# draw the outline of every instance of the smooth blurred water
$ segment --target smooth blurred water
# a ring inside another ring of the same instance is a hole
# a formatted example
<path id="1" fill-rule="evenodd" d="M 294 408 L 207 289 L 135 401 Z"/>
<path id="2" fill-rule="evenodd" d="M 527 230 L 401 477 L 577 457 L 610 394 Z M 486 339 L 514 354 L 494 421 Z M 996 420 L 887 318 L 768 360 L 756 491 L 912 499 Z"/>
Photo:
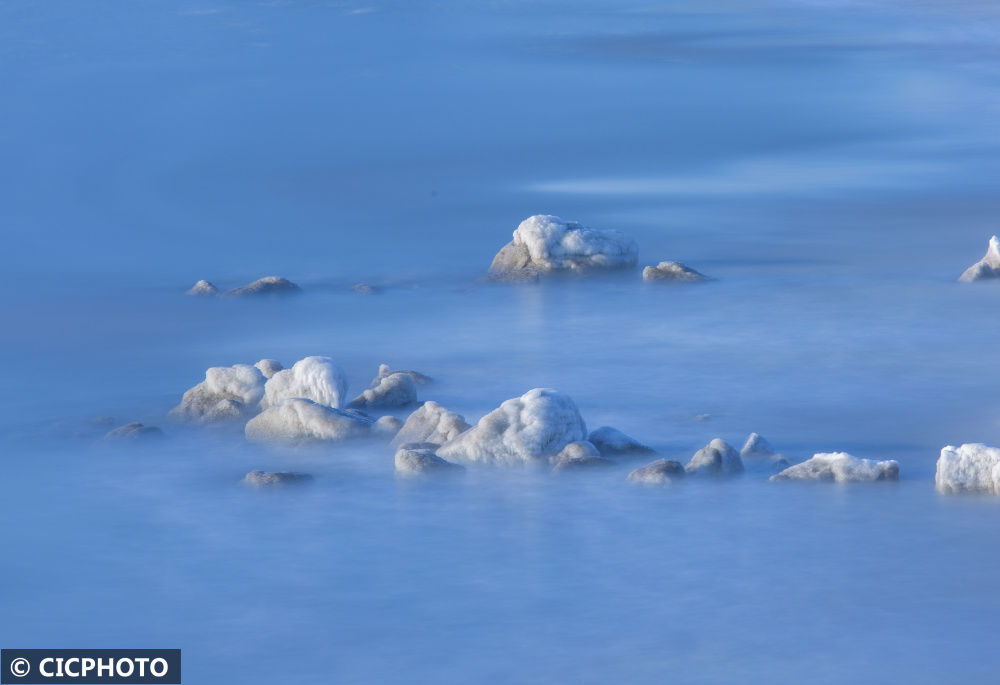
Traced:
<path id="1" fill-rule="evenodd" d="M 0 644 L 6 647 L 182 647 L 185 682 L 744 682 L 975 683 L 995 680 L 998 601 L 990 588 L 1000 558 L 994 498 L 937 496 L 933 463 L 945 443 L 1000 442 L 1000 408 L 991 361 L 1000 331 L 1000 286 L 954 283 L 998 229 L 1000 9 L 988 2 L 625 2 L 360 3 L 290 2 L 0 2 L 0 207 L 4 388 L 0 398 Z M 247 444 L 238 429 L 199 430 L 171 424 L 164 415 L 209 367 L 274 357 L 288 365 L 310 353 L 332 355 L 348 372 L 354 392 L 366 387 L 381 361 L 437 378 L 422 394 L 473 419 L 532 387 L 555 387 L 574 397 L 590 427 L 614 425 L 681 461 L 716 436 L 737 444 L 755 430 L 794 460 L 832 449 L 901 462 L 898 485 L 771 484 L 753 477 L 652 491 L 626 487 L 629 464 L 601 474 L 474 472 L 454 483 L 397 483 L 388 447 L 367 441 L 323 450 L 267 450 Z M 533 213 L 552 213 L 635 236 L 642 264 L 677 259 L 718 279 L 696 287 L 643 286 L 636 272 L 512 287 L 476 282 L 520 220 Z M 199 277 L 228 288 L 274 272 L 303 285 L 303 296 L 273 301 L 194 300 L 182 294 Z M 90 419 L 102 415 L 164 427 L 164 443 L 112 448 Z M 308 471 L 317 479 L 303 490 L 249 493 L 235 483 L 254 468 Z M 369 297 L 349 290 L 361 280 L 383 288 Z"/>

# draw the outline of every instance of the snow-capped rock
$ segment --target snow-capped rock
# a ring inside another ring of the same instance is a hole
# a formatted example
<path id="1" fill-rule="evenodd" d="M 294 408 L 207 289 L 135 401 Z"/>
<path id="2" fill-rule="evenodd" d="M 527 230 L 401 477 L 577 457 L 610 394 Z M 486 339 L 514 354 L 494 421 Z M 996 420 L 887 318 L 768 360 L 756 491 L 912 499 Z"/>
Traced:
<path id="1" fill-rule="evenodd" d="M 299 286 L 284 278 L 275 276 L 269 276 L 257 280 L 245 285 L 225 291 L 221 294 L 226 297 L 243 297 L 258 296 L 283 295 L 299 293 L 301 289 Z"/>
<path id="2" fill-rule="evenodd" d="M 266 379 L 270 379 L 276 373 L 284 368 L 280 362 L 272 359 L 261 359 L 254 365 L 263 375 Z"/>
<path id="3" fill-rule="evenodd" d="M 944 493 L 971 492 L 980 492 L 1000 495 L 1000 448 L 993 447 L 977 443 L 959 445 L 959 447 L 947 446 L 942 449 L 937 464 L 935 479 L 937 489 Z"/>
<path id="4" fill-rule="evenodd" d="M 158 427 L 148 426 L 138 422 L 133 422 L 110 431 L 105 435 L 105 439 L 113 441 L 130 441 L 139 440 L 158 439 L 164 437 L 162 430 Z"/>
<path id="5" fill-rule="evenodd" d="M 203 279 L 196 282 L 190 289 L 185 292 L 188 296 L 209 297 L 218 295 L 219 291 L 215 285 L 208 281 Z"/>
<path id="6" fill-rule="evenodd" d="M 399 444 L 413 442 L 424 442 L 442 445 L 471 428 L 462 416 L 445 408 L 436 402 L 428 401 L 410 415 L 403 426 L 396 435 L 393 444 Z"/>
<path id="7" fill-rule="evenodd" d="M 677 281 L 692 282 L 709 280 L 706 276 L 694 270 L 679 262 L 668 261 L 664 261 L 655 266 L 645 266 L 642 272 L 642 280 L 647 282 L 658 281 Z"/>
<path id="8" fill-rule="evenodd" d="M 959 281 L 964 282 L 1000 278 L 1000 241 L 997 236 L 993 236 L 989 241 L 987 251 L 984 257 L 979 261 L 970 267 L 960 276 Z"/>
<path id="9" fill-rule="evenodd" d="M 378 408 L 401 407 L 411 405 L 417 401 L 417 393 L 416 386 L 412 378 L 405 373 L 393 373 L 377 379 L 371 388 L 365 390 L 350 403 L 349 407 L 360 408 Z"/>
<path id="10" fill-rule="evenodd" d="M 320 404 L 340 409 L 345 399 L 348 385 L 346 373 L 327 356 L 310 356 L 298 361 L 289 369 L 279 371 L 266 381 L 264 397 L 262 404 L 263 409 L 280 404 L 283 400 L 291 398 L 305 398 Z"/>
<path id="11" fill-rule="evenodd" d="M 594 467 L 603 467 L 615 465 L 612 460 L 602 457 L 599 451 L 590 441 L 578 441 L 567 444 L 553 459 L 553 472 L 581 469 L 588 469 Z"/>
<path id="12" fill-rule="evenodd" d="M 634 240 L 619 231 L 593 229 L 574 222 L 567 222 L 556 216 L 548 215 L 535 215 L 523 221 L 513 233 L 513 240 L 501 249 L 492 262 L 490 269 L 490 274 L 499 274 L 533 268 L 542 274 L 562 270 L 581 271 L 632 267 L 636 265 L 638 249 Z"/>
<path id="13" fill-rule="evenodd" d="M 205 380 L 184 393 L 180 404 L 170 411 L 170 415 L 179 419 L 209 422 L 241 419 L 256 412 L 263 396 L 266 381 L 260 370 L 253 366 L 245 364 L 237 364 L 230 367 L 212 367 L 207 370 Z"/>
<path id="14" fill-rule="evenodd" d="M 261 442 L 295 443 L 321 441 L 338 441 L 371 435 L 373 421 L 354 413 L 319 404 L 311 400 L 299 398 L 291 398 L 269 408 L 249 421 L 245 428 L 246 437 L 251 440 Z"/>
<path id="15" fill-rule="evenodd" d="M 716 438 L 703 448 L 696 452 L 684 469 L 690 474 L 725 475 L 735 475 L 744 472 L 744 466 L 739 454 L 736 450 L 722 439 Z"/>
<path id="16" fill-rule="evenodd" d="M 543 463 L 547 459 L 558 454 L 568 443 L 586 440 L 587 433 L 585 424 L 574 402 L 569 396 L 550 389 L 536 388 L 517 398 L 506 400 L 500 407 L 486 415 L 473 427 L 444 444 L 438 451 L 438 455 L 451 461 L 502 466 L 512 466 Z"/>
<path id="17" fill-rule="evenodd" d="M 846 453 L 820 453 L 801 463 L 792 466 L 770 477 L 770 481 L 797 480 L 811 480 L 845 482 L 857 482 L 891 480 L 898 480 L 899 468 L 896 460 L 877 461 L 856 458 Z"/>
<path id="18" fill-rule="evenodd" d="M 679 462 L 665 459 L 659 459 L 644 466 L 636 469 L 629 473 L 626 479 L 630 483 L 656 485 L 666 485 L 683 479 L 686 475 L 685 469 Z"/>
<path id="19" fill-rule="evenodd" d="M 241 481 L 245 486 L 256 488 L 269 488 L 302 484 L 312 480 L 312 476 L 308 474 L 289 472 L 264 472 L 259 470 L 255 470 L 248 473 Z"/>
<path id="20" fill-rule="evenodd" d="M 395 472 L 397 476 L 442 475 L 460 473 L 465 470 L 463 466 L 453 463 L 441 458 L 435 454 L 433 449 L 416 445 L 404 445 L 397 450 L 394 458 Z"/>
<path id="21" fill-rule="evenodd" d="M 637 456 L 656 453 L 653 449 L 641 443 L 613 427 L 603 426 L 596 429 L 589 434 L 588 441 L 595 446 L 602 456 L 607 457 Z"/>
<path id="22" fill-rule="evenodd" d="M 431 384 L 434 380 L 432 378 L 414 370 L 393 370 L 386 364 L 380 364 L 375 382 L 396 373 L 402 373 L 408 375 L 414 382 L 418 386 L 423 386 Z"/>
<path id="23" fill-rule="evenodd" d="M 751 433 L 740 452 L 740 456 L 746 469 L 759 472 L 764 471 L 774 474 L 788 468 L 791 464 L 787 458 L 775 452 L 766 439 L 756 433 Z"/>

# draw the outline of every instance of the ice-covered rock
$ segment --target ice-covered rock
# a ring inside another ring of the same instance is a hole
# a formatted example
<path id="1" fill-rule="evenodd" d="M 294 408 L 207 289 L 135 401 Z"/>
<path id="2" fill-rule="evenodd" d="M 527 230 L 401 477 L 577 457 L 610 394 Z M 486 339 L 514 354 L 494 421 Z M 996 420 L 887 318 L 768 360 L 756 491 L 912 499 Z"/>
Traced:
<path id="1" fill-rule="evenodd" d="M 428 401 L 410 415 L 394 439 L 394 444 L 413 442 L 426 442 L 441 445 L 455 438 L 460 434 L 472 428 L 462 416 L 445 408 L 436 402 Z"/>
<path id="2" fill-rule="evenodd" d="M 706 276 L 695 270 L 690 268 L 680 262 L 664 261 L 655 266 L 645 266 L 642 272 L 642 280 L 647 282 L 660 281 L 677 281 L 692 282 L 709 280 Z"/>
<path id="3" fill-rule="evenodd" d="M 190 289 L 186 291 L 186 294 L 190 296 L 209 297 L 218 295 L 219 291 L 215 285 L 208 281 L 203 279 L 196 282 Z"/>
<path id="4" fill-rule="evenodd" d="M 766 471 L 774 474 L 786 469 L 791 465 L 788 459 L 782 455 L 776 453 L 766 439 L 755 432 L 749 435 L 747 440 L 740 452 L 740 456 L 746 468 L 758 471 Z"/>
<path id="5" fill-rule="evenodd" d="M 613 427 L 604 426 L 596 429 L 590 433 L 588 440 L 595 446 L 602 456 L 609 457 L 636 456 L 655 453 L 653 449 L 641 443 Z"/>
<path id="6" fill-rule="evenodd" d="M 629 473 L 626 480 L 631 483 L 655 485 L 666 485 L 683 479 L 686 474 L 685 468 L 678 462 L 664 459 L 659 459 L 644 466 L 636 469 Z"/>
<path id="7" fill-rule="evenodd" d="M 438 451 L 439 456 L 456 462 L 508 466 L 537 464 L 557 454 L 570 442 L 586 440 L 587 433 L 585 424 L 573 400 L 568 396 L 551 389 L 536 388 L 519 397 L 504 401 L 500 407 L 486 415 L 473 427 L 444 444 Z"/>
<path id="8" fill-rule="evenodd" d="M 303 398 L 311 400 L 319 404 L 340 408 L 345 399 L 348 385 L 346 373 L 327 356 L 310 356 L 296 362 L 291 368 L 276 372 L 266 383 L 264 397 L 262 404 L 263 409 L 280 404 L 283 400 L 291 398 Z"/>
<path id="9" fill-rule="evenodd" d="M 503 283 L 511 283 L 515 284 L 522 283 L 537 283 L 540 279 L 541 274 L 538 269 L 532 268 L 517 268 L 489 274 L 480 280 L 484 282 Z"/>
<path id="10" fill-rule="evenodd" d="M 380 364 L 375 382 L 396 373 L 402 373 L 408 375 L 414 382 L 418 386 L 430 385 L 433 381 L 432 378 L 414 370 L 393 370 L 386 364 Z"/>
<path id="11" fill-rule="evenodd" d="M 266 379 L 258 368 L 245 364 L 237 364 L 230 367 L 212 367 L 207 370 L 205 380 L 185 392 L 179 405 L 170 411 L 170 416 L 182 419 L 209 422 L 241 419 L 256 412 L 264 393 Z"/>
<path id="12" fill-rule="evenodd" d="M 361 282 L 352 286 L 351 290 L 358 294 L 367 295 L 376 294 L 381 291 L 373 286 L 367 283 Z"/>
<path id="13" fill-rule="evenodd" d="M 403 421 L 393 416 L 386 415 L 378 418 L 373 425 L 372 430 L 376 433 L 391 438 L 395 436 L 403 426 Z"/>
<path id="14" fill-rule="evenodd" d="M 970 267 L 960 276 L 959 281 L 966 282 L 981 280 L 1000 278 L 1000 241 L 997 236 L 993 236 L 989 241 L 987 251 L 984 257 L 979 261 Z"/>
<path id="15" fill-rule="evenodd" d="M 322 441 L 338 441 L 370 435 L 374 421 L 354 413 L 319 404 L 311 400 L 299 398 L 291 398 L 269 408 L 249 421 L 245 428 L 246 437 L 252 441 L 291 443 Z"/>
<path id="16" fill-rule="evenodd" d="M 263 296 L 295 294 L 302 290 L 299 286 L 284 278 L 275 276 L 269 276 L 257 280 L 245 285 L 225 291 L 222 295 L 229 297 Z"/>
<path id="17" fill-rule="evenodd" d="M 969 492 L 980 492 L 1000 495 L 1000 448 L 993 447 L 978 443 L 960 445 L 959 447 L 947 446 L 942 449 L 937 464 L 935 479 L 937 489 L 944 493 Z"/>
<path id="18" fill-rule="evenodd" d="M 574 222 L 567 222 L 556 216 L 548 215 L 535 215 L 523 221 L 513 233 L 513 240 L 500 250 L 491 264 L 490 273 L 495 274 L 531 269 L 544 273 L 567 270 L 578 271 L 632 267 L 636 265 L 638 249 L 634 240 L 619 231 L 593 229 Z"/>
<path id="19" fill-rule="evenodd" d="M 553 459 L 553 472 L 559 472 L 568 470 L 585 469 L 596 467 L 603 467 L 615 465 L 612 460 L 602 457 L 599 451 L 590 441 L 577 441 L 567 444 Z"/>
<path id="20" fill-rule="evenodd" d="M 248 473 L 241 481 L 245 486 L 256 488 L 269 488 L 303 484 L 312 480 L 312 476 L 308 474 L 289 472 L 264 472 L 259 470 L 255 470 Z"/>
<path id="21" fill-rule="evenodd" d="M 110 431 L 105 435 L 105 439 L 114 441 L 158 439 L 164 437 L 162 430 L 158 427 L 148 426 L 138 422 L 133 422 Z"/>
<path id="22" fill-rule="evenodd" d="M 744 472 L 744 466 L 739 454 L 733 447 L 721 439 L 716 438 L 703 448 L 696 452 L 685 468 L 688 473 L 693 474 L 722 475 L 734 475 Z"/>
<path id="23" fill-rule="evenodd" d="M 395 472 L 398 476 L 437 475 L 441 475 L 461 473 L 465 470 L 463 466 L 448 461 L 436 455 L 433 448 L 417 445 L 403 445 L 396 451 L 394 460 Z"/>
<path id="24" fill-rule="evenodd" d="M 376 379 L 371 388 L 365 390 L 350 403 L 349 407 L 362 408 L 378 408 L 401 407 L 413 404 L 417 401 L 417 393 L 416 386 L 412 378 L 405 373 L 394 373 Z"/>
<path id="25" fill-rule="evenodd" d="M 270 379 L 276 373 L 284 368 L 280 362 L 272 359 L 261 359 L 254 365 L 263 375 L 266 379 Z"/>
<path id="26" fill-rule="evenodd" d="M 789 467 L 770 477 L 770 481 L 797 480 L 811 480 L 845 482 L 855 482 L 893 480 L 898 480 L 899 468 L 896 460 L 877 461 L 856 458 L 846 453 L 820 453 L 805 461 Z"/>

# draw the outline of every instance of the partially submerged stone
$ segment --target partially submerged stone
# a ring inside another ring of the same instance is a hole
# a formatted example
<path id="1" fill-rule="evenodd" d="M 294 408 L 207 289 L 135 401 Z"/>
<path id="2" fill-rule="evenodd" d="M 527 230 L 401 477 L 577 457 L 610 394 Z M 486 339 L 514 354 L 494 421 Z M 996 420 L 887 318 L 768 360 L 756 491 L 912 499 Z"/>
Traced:
<path id="1" fill-rule="evenodd" d="M 380 364 L 376 380 L 382 379 L 396 373 L 402 373 L 408 375 L 414 382 L 418 386 L 430 385 L 434 381 L 431 377 L 413 370 L 393 370 L 386 364 Z"/>
<path id="2" fill-rule="evenodd" d="M 185 392 L 179 405 L 170 411 L 170 416 L 184 420 L 208 422 L 239 420 L 256 413 L 264 393 L 266 380 L 260 370 L 253 366 L 245 364 L 237 364 L 230 367 L 212 367 L 207 370 L 205 380 Z"/>
<path id="3" fill-rule="evenodd" d="M 660 281 L 691 282 L 703 281 L 710 280 L 705 275 L 679 262 L 669 261 L 664 261 L 655 266 L 645 266 L 642 272 L 642 280 L 648 282 Z"/>
<path id="4" fill-rule="evenodd" d="M 970 267 L 960 276 L 959 281 L 964 282 L 968 282 L 1000 278 L 1000 241 L 997 236 L 992 236 L 988 244 L 988 248 L 984 257 L 979 261 Z"/>
<path id="5" fill-rule="evenodd" d="M 782 455 L 776 453 L 766 439 L 755 432 L 749 435 L 747 440 L 740 452 L 740 456 L 746 468 L 758 471 L 767 471 L 773 474 L 782 471 L 791 465 L 788 459 Z"/>
<path id="6" fill-rule="evenodd" d="M 535 283 L 539 282 L 541 274 L 539 270 L 535 268 L 516 268 L 491 274 L 479 280 L 485 282 L 518 284 Z"/>
<path id="7" fill-rule="evenodd" d="M 942 449 L 936 468 L 935 482 L 938 491 L 944 493 L 975 492 L 1000 495 L 1000 449 L 979 443 L 972 443 L 959 446 L 947 446 Z"/>
<path id="8" fill-rule="evenodd" d="M 328 357 L 322 356 L 310 356 L 298 361 L 289 369 L 278 371 L 266 382 L 264 397 L 262 404 L 263 409 L 280 404 L 284 400 L 292 398 L 303 398 L 311 400 L 319 404 L 340 408 L 345 399 L 348 385 L 347 377 L 343 370 Z"/>
<path id="9" fill-rule="evenodd" d="M 256 488 L 267 488 L 282 487 L 292 485 L 300 485 L 312 481 L 313 477 L 309 474 L 289 472 L 264 472 L 259 470 L 255 470 L 248 473 L 241 481 L 245 486 Z"/>
<path id="10" fill-rule="evenodd" d="M 196 282 L 190 289 L 185 292 L 188 296 L 209 297 L 218 295 L 219 291 L 215 285 L 208 281 L 203 279 Z"/>
<path id="11" fill-rule="evenodd" d="M 356 284 L 351 288 L 354 292 L 359 294 L 366 295 L 376 294 L 381 291 L 373 286 L 367 283 L 362 282 Z"/>
<path id="12" fill-rule="evenodd" d="M 383 408 L 402 407 L 414 404 L 417 400 L 416 386 L 412 378 L 406 373 L 393 373 L 383 377 L 377 378 L 371 388 L 365 390 L 350 403 L 349 407 L 360 408 Z"/>
<path id="13" fill-rule="evenodd" d="M 593 229 L 576 222 L 567 222 L 554 215 L 535 215 L 523 221 L 513 233 L 513 240 L 502 248 L 495 257 L 489 270 L 492 275 L 520 272 L 519 279 L 529 276 L 525 270 L 534 270 L 541 274 L 562 271 L 583 272 L 597 270 L 635 267 L 638 251 L 635 241 L 619 231 Z"/>
<path id="14" fill-rule="evenodd" d="M 856 458 L 846 453 L 820 453 L 801 463 L 792 466 L 770 477 L 770 481 L 801 480 L 831 481 L 840 482 L 858 482 L 892 480 L 898 480 L 899 466 L 895 460 L 877 461 Z"/>
<path id="15" fill-rule="evenodd" d="M 438 451 L 439 456 L 457 462 L 501 466 L 537 465 L 556 455 L 569 443 L 587 439 L 586 426 L 573 400 L 568 396 L 551 389 L 536 388 L 517 398 L 506 400 L 500 407 L 486 415 L 473 427 L 444 444 Z"/>
<path id="16" fill-rule="evenodd" d="M 656 453 L 653 449 L 641 443 L 613 427 L 603 426 L 591 432 L 588 438 L 589 442 L 595 446 L 602 456 L 615 458 L 616 457 L 639 456 Z"/>
<path id="17" fill-rule="evenodd" d="M 295 294 L 301 292 L 301 288 L 294 283 L 284 278 L 276 276 L 269 276 L 257 280 L 245 285 L 225 291 L 222 295 L 226 297 L 249 297 L 272 296 Z"/>
<path id="18" fill-rule="evenodd" d="M 410 415 L 396 436 L 393 443 L 425 442 L 443 445 L 471 428 L 462 416 L 445 408 L 436 402 L 428 401 Z"/>
<path id="19" fill-rule="evenodd" d="M 558 472 L 570 470 L 585 469 L 605 467 L 615 465 L 612 460 L 602 457 L 597 448 L 590 441 L 578 441 L 567 444 L 553 459 L 553 471 Z"/>
<path id="20" fill-rule="evenodd" d="M 105 435 L 105 439 L 113 441 L 159 439 L 165 436 L 159 427 L 147 426 L 138 422 L 133 422 L 110 431 Z"/>
<path id="21" fill-rule="evenodd" d="M 683 479 L 686 475 L 685 469 L 679 462 L 665 459 L 659 459 L 629 473 L 626 480 L 631 483 L 653 485 L 667 485 Z"/>
<path id="22" fill-rule="evenodd" d="M 247 439 L 260 442 L 294 443 L 315 442 L 336 442 L 370 435 L 374 421 L 350 412 L 319 404 L 311 400 L 299 398 L 291 398 L 269 408 L 249 421 L 244 429 Z"/>
<path id="23" fill-rule="evenodd" d="M 444 475 L 452 475 L 460 473 L 465 470 L 463 466 L 448 461 L 436 455 L 433 449 L 429 447 L 411 444 L 402 446 L 396 451 L 394 459 L 395 473 L 399 476 Z"/>
<path id="24" fill-rule="evenodd" d="M 403 421 L 393 416 L 385 415 L 377 419 L 374 423 L 372 427 L 373 432 L 390 438 L 395 436 L 404 425 Z"/>
<path id="25" fill-rule="evenodd" d="M 284 369 L 283 365 L 278 361 L 271 359 L 262 359 L 253 365 L 259 370 L 266 379 L 270 379 L 276 373 Z"/>
<path id="26" fill-rule="evenodd" d="M 743 473 L 744 466 L 739 454 L 736 450 L 722 439 L 716 438 L 703 448 L 696 452 L 684 469 L 690 474 L 698 474 L 718 476 L 728 476 Z"/>

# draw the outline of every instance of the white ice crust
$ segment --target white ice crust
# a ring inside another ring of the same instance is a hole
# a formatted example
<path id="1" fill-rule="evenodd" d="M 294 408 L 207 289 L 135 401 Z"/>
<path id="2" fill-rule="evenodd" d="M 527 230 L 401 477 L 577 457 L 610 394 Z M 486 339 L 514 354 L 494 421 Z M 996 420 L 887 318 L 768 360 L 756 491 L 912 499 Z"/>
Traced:
<path id="1" fill-rule="evenodd" d="M 206 371 L 205 380 L 185 392 L 179 405 L 171 411 L 171 415 L 179 418 L 206 422 L 235 419 L 256 411 L 264 394 L 265 378 L 258 368 L 246 364 L 237 364 L 231 367 L 211 367 Z"/>
<path id="2" fill-rule="evenodd" d="M 876 461 L 867 459 L 860 459 L 839 451 L 838 453 L 817 453 L 810 459 L 790 467 L 772 476 L 770 480 L 774 481 L 787 480 L 814 480 L 844 482 L 859 482 L 889 480 L 897 480 L 899 468 L 895 460 Z"/>
<path id="3" fill-rule="evenodd" d="M 372 386 L 364 391 L 350 403 L 351 407 L 365 408 L 396 407 L 401 407 L 413 404 L 417 401 L 417 392 L 415 383 L 412 377 L 403 371 L 376 378 Z"/>
<path id="4" fill-rule="evenodd" d="M 960 276 L 959 281 L 966 282 L 989 279 L 1000 278 L 1000 239 L 994 235 L 989 241 L 987 252 L 983 258 L 978 262 L 970 267 Z"/>
<path id="5" fill-rule="evenodd" d="M 320 441 L 337 441 L 369 435 L 374 422 L 355 413 L 344 411 L 301 398 L 285 399 L 281 404 L 269 408 L 249 421 L 245 428 L 246 437 L 251 440 L 262 442 L 294 443 Z"/>
<path id="6" fill-rule="evenodd" d="M 645 266 L 642 272 L 642 279 L 647 282 L 658 281 L 686 281 L 691 282 L 708 280 L 706 276 L 695 270 L 679 262 L 668 261 L 664 261 L 655 266 Z"/>
<path id="7" fill-rule="evenodd" d="M 289 369 L 278 371 L 266 382 L 264 399 L 261 406 L 263 410 L 275 406 L 289 398 L 303 398 L 335 408 L 341 408 L 345 398 L 348 386 L 346 373 L 328 357 L 320 356 L 310 356 L 298 361 Z"/>
<path id="8" fill-rule="evenodd" d="M 593 229 L 574 222 L 567 222 L 554 215 L 535 215 L 523 220 L 513 234 L 513 240 L 497 254 L 490 269 L 494 274 L 523 269 L 535 269 L 541 272 L 565 270 L 582 271 L 586 270 L 631 267 L 636 264 L 638 251 L 635 241 L 619 231 Z"/>
<path id="9" fill-rule="evenodd" d="M 472 428 L 462 416 L 433 401 L 427 401 L 410 415 L 393 440 L 393 444 L 418 443 L 433 443 L 441 445 L 455 438 L 460 434 Z"/>
<path id="10" fill-rule="evenodd" d="M 993 447 L 978 443 L 957 446 L 947 446 L 942 449 L 937 464 L 935 479 L 937 489 L 944 493 L 969 492 L 980 492 L 992 494 L 1000 494 L 1000 448 Z"/>
<path id="11" fill-rule="evenodd" d="M 284 368 L 280 362 L 272 359 L 260 359 L 254 366 L 259 369 L 266 379 L 270 379 L 273 375 Z"/>
<path id="12" fill-rule="evenodd" d="M 536 464 L 558 454 L 568 443 L 587 440 L 586 426 L 573 400 L 568 396 L 551 389 L 536 388 L 519 397 L 507 400 L 500 407 L 483 417 L 477 425 L 444 444 L 438 451 L 439 456 L 455 462 L 504 466 Z"/>

